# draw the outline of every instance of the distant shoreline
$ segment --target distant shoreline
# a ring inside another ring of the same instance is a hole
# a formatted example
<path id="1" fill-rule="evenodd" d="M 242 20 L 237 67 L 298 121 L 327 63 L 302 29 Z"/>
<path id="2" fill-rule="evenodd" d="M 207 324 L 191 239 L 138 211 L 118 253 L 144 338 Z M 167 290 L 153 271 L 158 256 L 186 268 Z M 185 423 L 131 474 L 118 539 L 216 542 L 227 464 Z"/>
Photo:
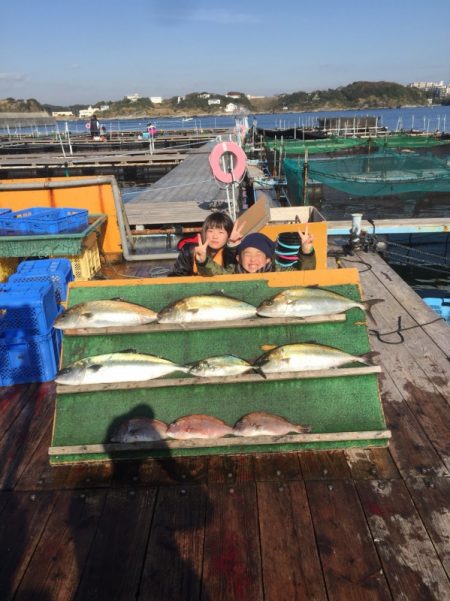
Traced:
<path id="1" fill-rule="evenodd" d="M 281 111 L 279 112 L 261 110 L 247 113 L 203 113 L 205 114 L 183 112 L 183 113 L 158 114 L 154 111 L 146 113 L 119 115 L 104 115 L 99 111 L 95 113 L 99 119 L 118 119 L 122 120 L 131 119 L 142 119 L 146 120 L 153 119 L 180 119 L 187 118 L 199 119 L 221 117 L 243 117 L 257 115 L 285 114 L 284 115 L 303 113 L 308 113 L 335 112 L 340 111 L 344 112 L 351 111 L 371 111 L 397 109 L 437 108 L 445 105 L 404 105 L 400 106 L 345 107 L 326 107 L 311 109 Z M 56 116 L 54 120 L 61 121 L 88 121 L 89 117 L 82 118 L 75 116 L 71 117 L 63 116 Z"/>

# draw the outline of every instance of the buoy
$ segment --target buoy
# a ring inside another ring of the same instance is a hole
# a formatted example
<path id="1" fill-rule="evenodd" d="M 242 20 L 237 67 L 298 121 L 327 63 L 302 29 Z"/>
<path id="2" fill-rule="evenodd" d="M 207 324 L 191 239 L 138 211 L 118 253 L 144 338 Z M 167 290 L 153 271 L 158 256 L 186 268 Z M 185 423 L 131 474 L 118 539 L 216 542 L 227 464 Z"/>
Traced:
<path id="1" fill-rule="evenodd" d="M 209 156 L 209 161 L 212 172 L 214 176 L 219 182 L 227 184 L 241 180 L 245 173 L 246 169 L 246 155 L 240 146 L 234 142 L 230 141 L 227 141 L 216 144 Z M 225 153 L 230 153 L 233 158 L 233 166 L 230 173 L 223 170 L 222 158 Z"/>

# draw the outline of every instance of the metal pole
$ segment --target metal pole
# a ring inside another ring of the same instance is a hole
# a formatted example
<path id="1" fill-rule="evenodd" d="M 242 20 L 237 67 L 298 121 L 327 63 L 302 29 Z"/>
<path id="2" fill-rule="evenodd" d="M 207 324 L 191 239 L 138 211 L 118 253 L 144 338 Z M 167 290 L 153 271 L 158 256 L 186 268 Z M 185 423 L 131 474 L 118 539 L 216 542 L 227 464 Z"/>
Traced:
<path id="1" fill-rule="evenodd" d="M 303 197 L 302 201 L 304 206 L 306 206 L 309 204 L 308 199 L 307 189 L 308 175 L 308 150 L 306 147 L 305 152 L 305 157 L 303 165 Z"/>

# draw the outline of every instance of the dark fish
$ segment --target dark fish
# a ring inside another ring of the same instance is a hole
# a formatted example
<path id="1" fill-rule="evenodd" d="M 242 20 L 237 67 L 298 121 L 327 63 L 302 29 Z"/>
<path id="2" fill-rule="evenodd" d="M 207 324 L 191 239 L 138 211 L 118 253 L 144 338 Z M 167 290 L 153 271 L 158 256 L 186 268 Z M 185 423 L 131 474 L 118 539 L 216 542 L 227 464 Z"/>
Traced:
<path id="1" fill-rule="evenodd" d="M 131 418 L 122 423 L 111 438 L 111 442 L 122 443 L 147 442 L 162 440 L 167 438 L 167 424 L 159 420 L 145 417 L 139 417 L 135 418 Z"/>

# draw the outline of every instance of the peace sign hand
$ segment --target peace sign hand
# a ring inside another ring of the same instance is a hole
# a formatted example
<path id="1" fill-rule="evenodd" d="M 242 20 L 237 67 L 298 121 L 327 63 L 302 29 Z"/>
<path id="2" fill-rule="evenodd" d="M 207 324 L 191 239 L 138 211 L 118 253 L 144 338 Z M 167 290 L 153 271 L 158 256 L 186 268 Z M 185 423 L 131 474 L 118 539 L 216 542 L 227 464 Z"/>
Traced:
<path id="1" fill-rule="evenodd" d="M 305 226 L 305 230 L 304 234 L 299 228 L 298 232 L 301 240 L 301 248 L 303 253 L 305 254 L 309 254 L 312 252 L 313 248 L 313 243 L 314 239 L 312 235 L 312 234 L 309 233 L 308 229 L 308 225 Z"/>
<path id="2" fill-rule="evenodd" d="M 240 243 L 243 237 L 242 232 L 243 229 L 246 224 L 245 220 L 244 223 L 243 221 L 239 226 L 238 222 L 236 222 L 233 227 L 233 229 L 229 237 L 228 242 L 232 245 L 234 245 Z"/>
<path id="3" fill-rule="evenodd" d="M 206 260 L 207 256 L 208 240 L 208 235 L 206 240 L 203 244 L 200 233 L 197 237 L 197 241 L 198 245 L 195 248 L 194 253 L 195 259 L 197 263 L 204 263 Z"/>

